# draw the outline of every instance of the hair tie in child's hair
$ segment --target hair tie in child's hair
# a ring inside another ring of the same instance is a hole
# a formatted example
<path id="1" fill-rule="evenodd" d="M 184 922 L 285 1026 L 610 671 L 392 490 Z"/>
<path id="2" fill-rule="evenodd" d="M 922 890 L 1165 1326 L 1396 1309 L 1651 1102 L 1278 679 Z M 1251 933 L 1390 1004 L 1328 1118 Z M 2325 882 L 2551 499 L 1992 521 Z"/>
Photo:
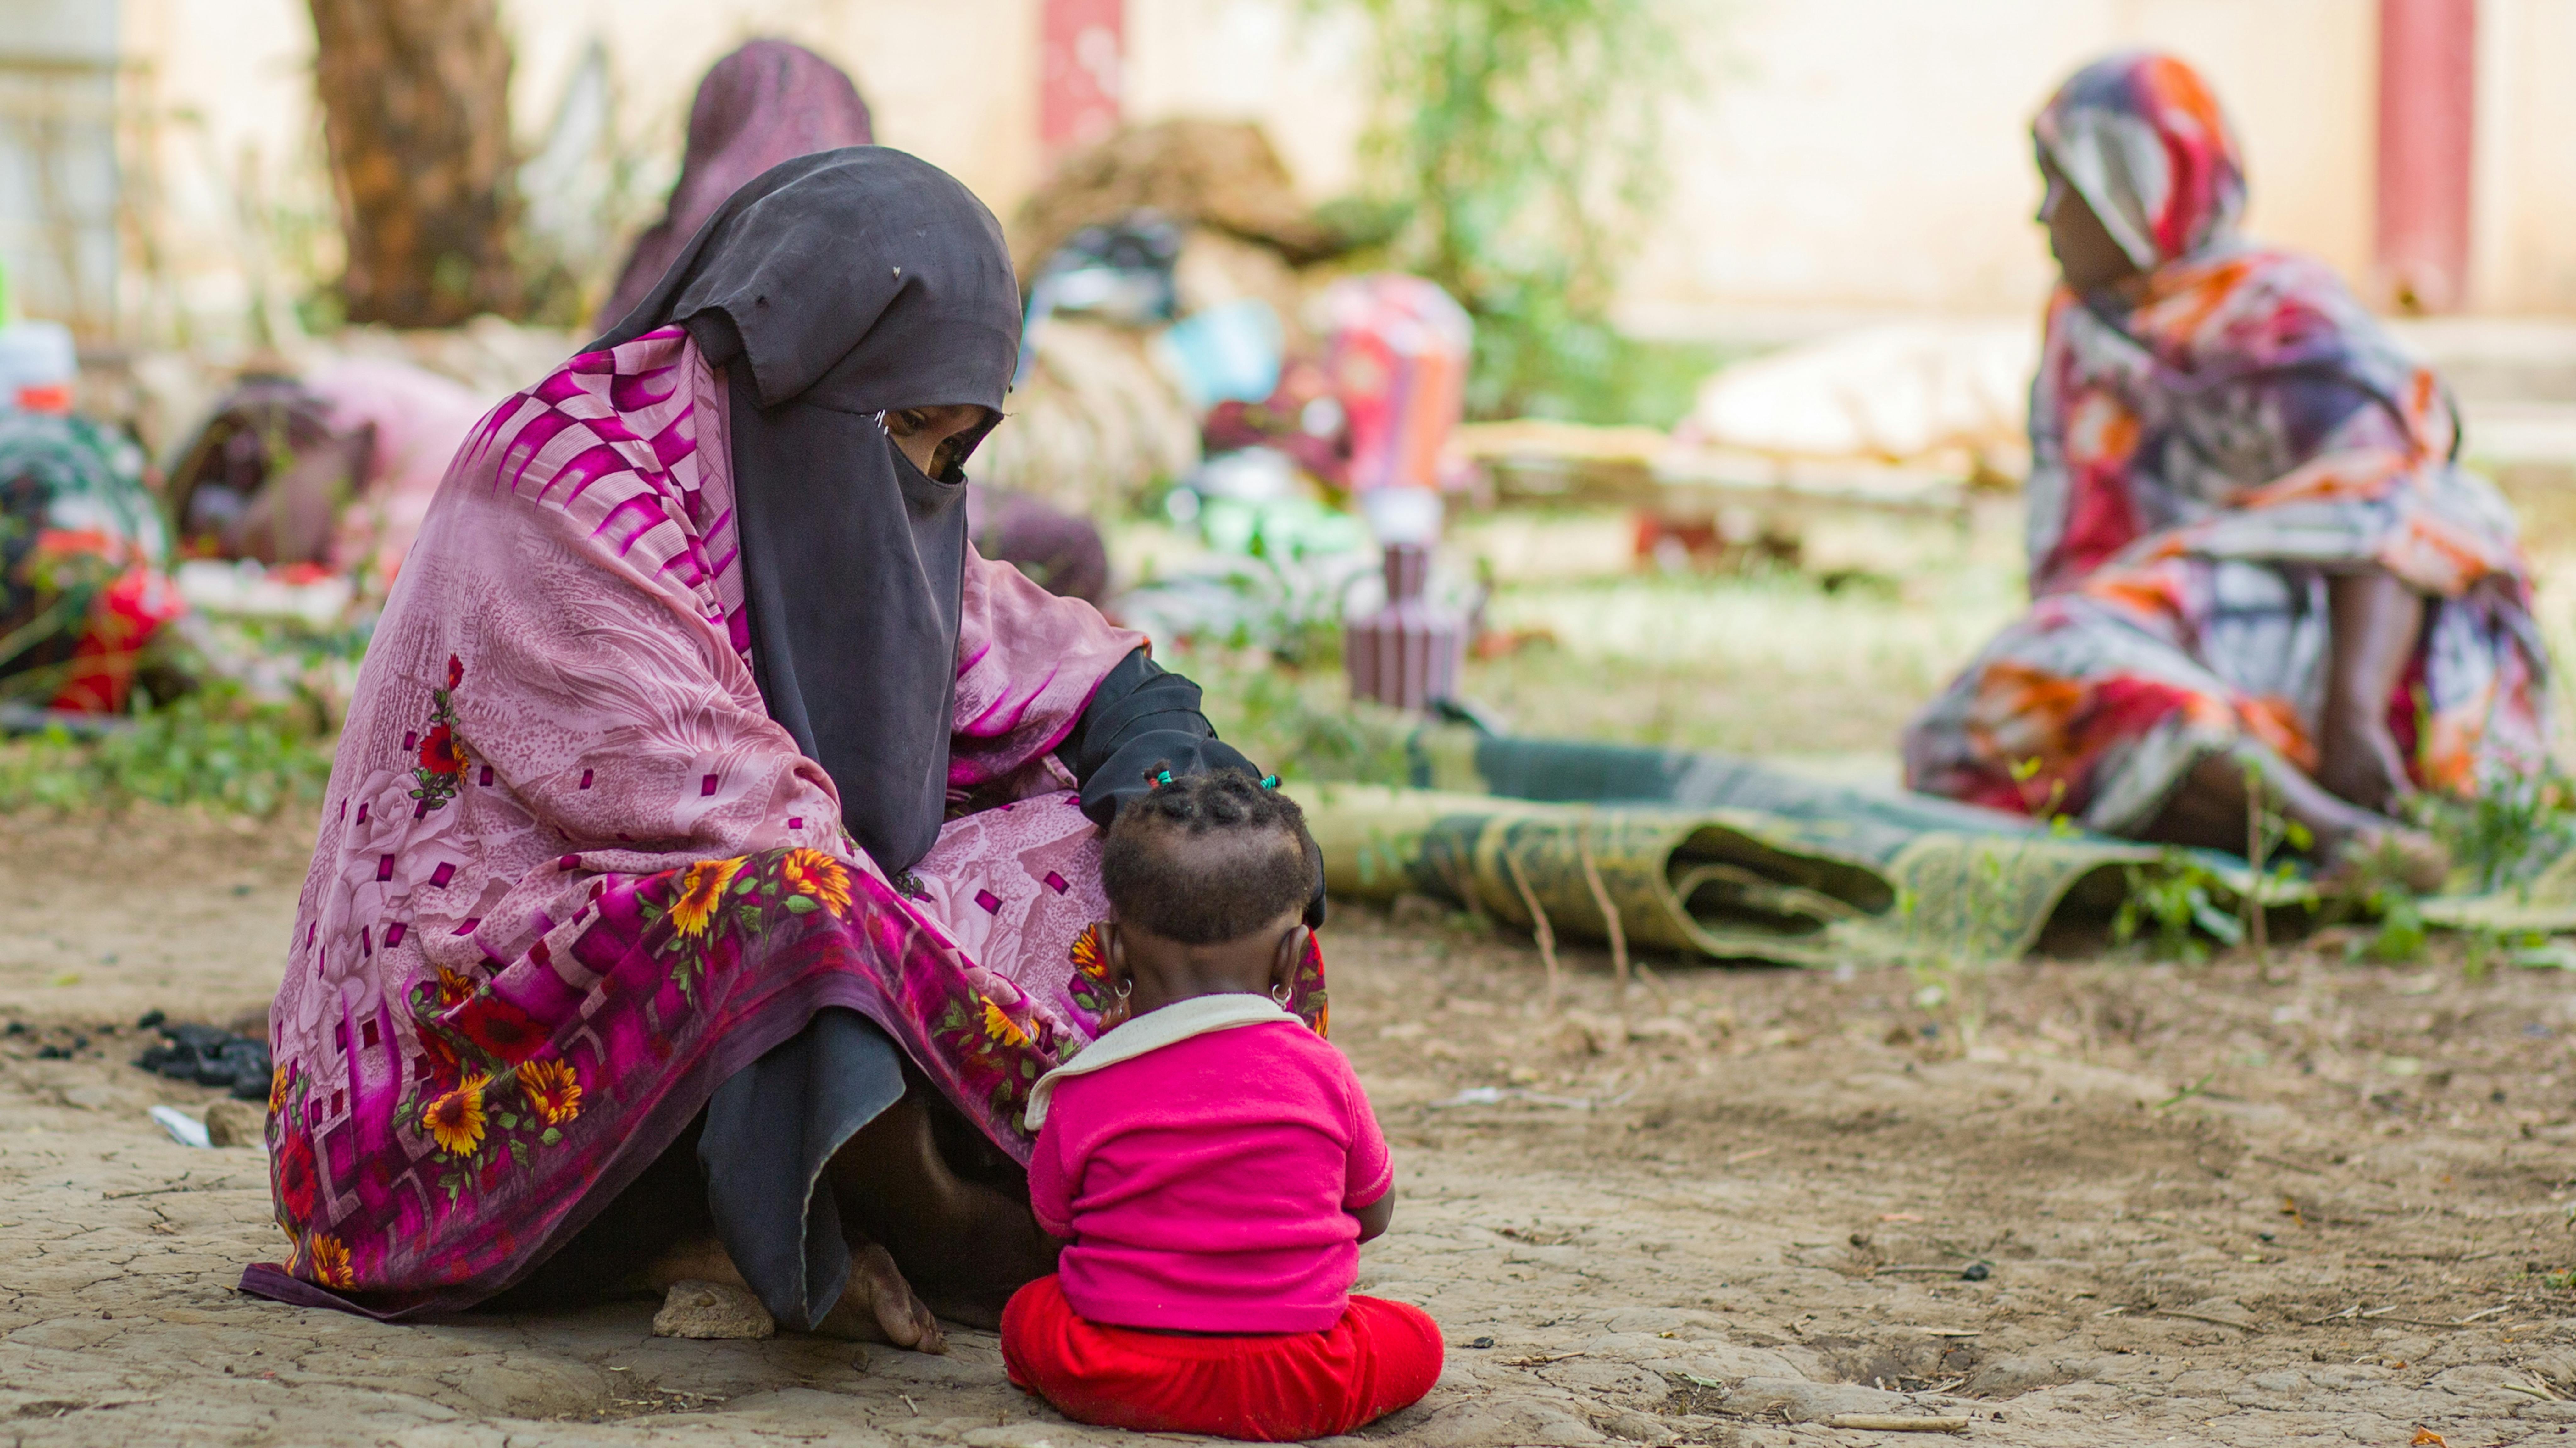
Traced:
<path id="1" fill-rule="evenodd" d="M 1260 787 L 1265 790 L 1276 790 L 1280 778 L 1274 774 L 1265 777 L 1260 780 Z"/>
<path id="2" fill-rule="evenodd" d="M 1157 773 L 1149 783 L 1149 788 L 1160 788 L 1174 783 L 1172 774 L 1166 769 Z"/>

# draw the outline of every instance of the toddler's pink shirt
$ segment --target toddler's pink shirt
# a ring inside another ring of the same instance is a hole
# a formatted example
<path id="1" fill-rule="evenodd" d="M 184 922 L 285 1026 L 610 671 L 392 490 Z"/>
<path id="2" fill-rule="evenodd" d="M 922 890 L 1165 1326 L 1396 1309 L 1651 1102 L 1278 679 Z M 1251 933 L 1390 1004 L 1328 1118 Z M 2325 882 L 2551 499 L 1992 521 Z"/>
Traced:
<path id="1" fill-rule="evenodd" d="M 1358 1267 L 1356 1210 L 1378 1201 L 1392 1186 L 1391 1156 L 1362 1089 L 1343 1054 L 1295 1019 L 1243 1025 L 1198 1035 L 1057 1083 L 1029 1165 L 1035 1219 L 1050 1234 L 1070 1241 L 1057 1269 L 1066 1299 L 1084 1319 L 1110 1325 L 1208 1333 L 1292 1333 L 1330 1329 L 1343 1317 Z"/>

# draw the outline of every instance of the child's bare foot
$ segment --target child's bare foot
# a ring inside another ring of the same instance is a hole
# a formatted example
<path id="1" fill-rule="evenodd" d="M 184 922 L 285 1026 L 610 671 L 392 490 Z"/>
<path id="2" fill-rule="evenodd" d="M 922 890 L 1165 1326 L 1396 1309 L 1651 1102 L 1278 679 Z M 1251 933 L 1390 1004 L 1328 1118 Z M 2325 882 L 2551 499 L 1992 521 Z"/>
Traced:
<path id="1" fill-rule="evenodd" d="M 816 1334 L 845 1340 L 879 1342 L 936 1355 L 947 1351 L 944 1335 L 935 1316 L 910 1287 L 884 1246 L 870 1243 L 854 1248 L 850 1279 L 839 1301 L 812 1329 Z"/>

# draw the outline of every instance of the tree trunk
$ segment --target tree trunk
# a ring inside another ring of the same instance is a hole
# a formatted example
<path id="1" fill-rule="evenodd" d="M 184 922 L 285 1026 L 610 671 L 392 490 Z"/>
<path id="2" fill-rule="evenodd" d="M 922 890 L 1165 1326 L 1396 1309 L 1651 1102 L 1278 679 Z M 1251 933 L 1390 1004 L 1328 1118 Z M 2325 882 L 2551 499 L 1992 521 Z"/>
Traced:
<path id="1" fill-rule="evenodd" d="M 411 327 L 453 326 L 483 311 L 512 313 L 521 298 L 508 244 L 514 209 L 507 91 L 511 61 L 494 0 L 309 0 L 317 37 L 316 78 L 348 255 L 341 287 L 348 320 Z"/>

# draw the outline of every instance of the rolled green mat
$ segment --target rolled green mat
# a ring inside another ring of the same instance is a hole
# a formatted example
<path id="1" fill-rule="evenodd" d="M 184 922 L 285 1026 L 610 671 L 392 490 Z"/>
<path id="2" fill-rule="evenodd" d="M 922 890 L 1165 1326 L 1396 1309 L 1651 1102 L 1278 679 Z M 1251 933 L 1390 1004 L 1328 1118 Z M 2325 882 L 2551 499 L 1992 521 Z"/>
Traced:
<path id="1" fill-rule="evenodd" d="M 1802 966 L 1902 959 L 1933 951 L 2010 957 L 2028 949 L 2054 912 L 2073 899 L 2106 913 L 2119 903 L 2125 865 L 2155 861 L 2159 850 L 2115 842 L 2071 841 L 2036 830 L 2007 836 L 1923 833 L 1903 844 L 1884 862 L 1834 844 L 1816 822 L 1745 810 L 1637 804 L 1553 804 L 1473 794 L 1322 783 L 1297 788 L 1324 856 L 1328 887 L 1339 897 L 1383 901 L 1416 892 L 1529 929 L 1542 911 L 1559 937 L 1606 940 L 1604 896 L 1615 909 L 1627 942 L 1639 949 Z"/>

